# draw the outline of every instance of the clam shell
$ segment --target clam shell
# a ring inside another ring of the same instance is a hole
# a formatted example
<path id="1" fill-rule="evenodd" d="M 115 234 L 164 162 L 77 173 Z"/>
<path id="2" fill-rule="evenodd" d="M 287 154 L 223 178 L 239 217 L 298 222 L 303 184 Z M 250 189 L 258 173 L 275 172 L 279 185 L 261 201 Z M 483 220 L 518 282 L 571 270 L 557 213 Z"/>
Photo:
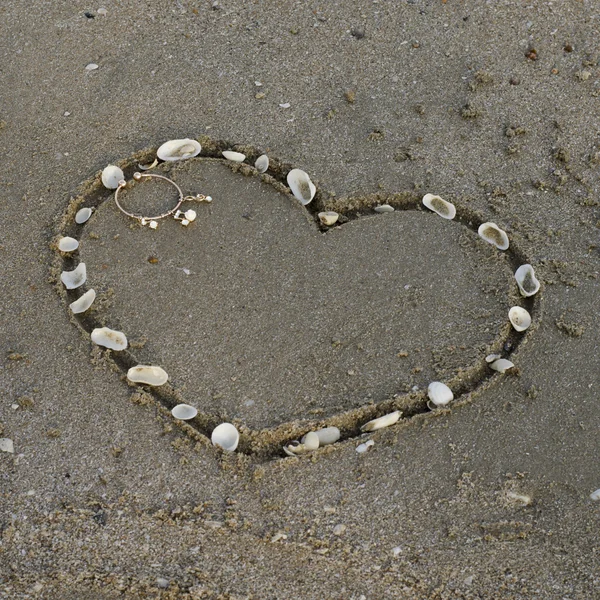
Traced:
<path id="1" fill-rule="evenodd" d="M 109 165 L 104 168 L 101 175 L 101 179 L 104 186 L 109 189 L 117 189 L 119 186 L 119 181 L 123 180 L 125 179 L 123 171 L 118 167 L 114 165 Z"/>
<path id="2" fill-rule="evenodd" d="M 428 396 L 431 402 L 437 407 L 444 406 L 454 399 L 454 395 L 450 388 L 442 382 L 431 382 L 428 387 Z"/>
<path id="3" fill-rule="evenodd" d="M 513 306 L 509 311 L 508 316 L 511 323 L 514 329 L 519 332 L 525 331 L 531 324 L 531 318 L 530 314 L 527 310 L 523 308 L 518 306 Z"/>
<path id="4" fill-rule="evenodd" d="M 375 212 L 379 213 L 383 213 L 394 212 L 395 210 L 391 205 L 387 204 L 383 204 L 374 208 Z"/>
<path id="5" fill-rule="evenodd" d="M 239 440 L 239 432 L 233 424 L 229 423 L 222 423 L 215 428 L 212 433 L 211 438 L 213 445 L 221 447 L 224 451 L 233 452 L 237 448 Z"/>
<path id="6" fill-rule="evenodd" d="M 374 431 L 380 429 L 390 426 L 396 423 L 399 419 L 401 415 L 401 411 L 395 411 L 375 419 L 368 422 L 361 427 L 361 431 L 366 432 Z"/>
<path id="7" fill-rule="evenodd" d="M 157 157 L 164 161 L 175 161 L 190 158 L 198 155 L 201 151 L 201 145 L 195 140 L 186 138 L 167 141 L 160 146 L 157 151 Z"/>
<path id="8" fill-rule="evenodd" d="M 485 359 L 487 363 L 491 363 L 495 361 L 500 358 L 501 358 L 501 355 L 499 354 L 494 354 L 496 353 L 487 355 Z"/>
<path id="9" fill-rule="evenodd" d="M 316 431 L 319 441 L 320 446 L 329 444 L 334 443 L 340 439 L 341 434 L 339 428 L 335 427 L 328 427 Z"/>
<path id="10" fill-rule="evenodd" d="M 186 404 L 177 404 L 171 411 L 173 417 L 180 420 L 188 420 L 192 419 L 196 416 L 198 412 L 196 408 L 190 405 Z"/>
<path id="11" fill-rule="evenodd" d="M 97 328 L 92 331 L 91 336 L 92 341 L 97 344 L 117 351 L 124 350 L 127 346 L 127 340 L 125 335 L 121 332 L 105 327 Z"/>
<path id="12" fill-rule="evenodd" d="M 455 206 L 451 203 L 443 199 L 439 196 L 431 194 L 426 194 L 422 200 L 423 204 L 429 209 L 436 213 L 443 218 L 450 220 L 454 218 L 456 214 Z"/>
<path id="13" fill-rule="evenodd" d="M 540 290 L 540 283 L 535 276 L 535 272 L 531 264 L 524 264 L 519 267 L 515 273 L 515 278 L 522 296 L 527 297 L 535 295 Z"/>
<path id="14" fill-rule="evenodd" d="M 514 367 L 514 363 L 506 359 L 500 359 L 496 360 L 489 365 L 492 369 L 501 373 L 505 373 L 508 370 Z"/>
<path id="15" fill-rule="evenodd" d="M 88 221 L 92 214 L 92 209 L 88 207 L 84 207 L 79 210 L 76 214 L 75 218 L 75 222 L 78 224 L 82 224 Z"/>
<path id="16" fill-rule="evenodd" d="M 326 226 L 332 226 L 337 222 L 339 218 L 339 213 L 332 211 L 328 211 L 326 212 L 322 212 L 318 213 L 318 217 L 321 223 Z"/>
<path id="17" fill-rule="evenodd" d="M 373 440 L 369 440 L 363 443 L 362 443 L 356 447 L 356 452 L 359 453 L 364 453 L 370 450 L 370 448 L 374 446 L 375 442 Z"/>
<path id="18" fill-rule="evenodd" d="M 79 247 L 79 242 L 75 238 L 69 237 L 62 237 L 59 241 L 57 245 L 58 249 L 62 252 L 71 252 L 75 250 Z"/>
<path id="19" fill-rule="evenodd" d="M 96 293 L 94 289 L 91 289 L 86 292 L 79 298 L 70 304 L 69 306 L 71 310 L 74 314 L 78 314 L 87 311 L 94 301 L 96 296 Z"/>
<path id="20" fill-rule="evenodd" d="M 246 156 L 242 153 L 237 152 L 233 151 L 223 151 L 222 154 L 227 160 L 230 160 L 234 162 L 242 162 L 245 160 Z"/>
<path id="21" fill-rule="evenodd" d="M 75 289 L 79 287 L 85 283 L 87 276 L 86 271 L 86 267 L 85 263 L 81 262 L 73 271 L 63 271 L 61 274 L 61 280 L 67 289 Z"/>
<path id="22" fill-rule="evenodd" d="M 480 225 L 478 229 L 478 235 L 484 240 L 502 250 L 507 250 L 509 246 L 509 240 L 506 232 L 501 229 L 493 222 L 487 222 Z"/>
<path id="23" fill-rule="evenodd" d="M 307 173 L 299 169 L 292 169 L 287 176 L 287 182 L 294 196 L 304 205 L 306 205 L 310 203 L 314 197 L 316 192 L 316 187 L 311 180 Z"/>
<path id="24" fill-rule="evenodd" d="M 260 156 L 259 156 L 255 163 L 255 167 L 259 173 L 263 173 L 267 171 L 269 166 L 269 160 L 268 155 L 264 154 Z"/>
<path id="25" fill-rule="evenodd" d="M 130 368 L 127 373 L 127 379 L 134 383 L 140 383 L 155 386 L 160 386 L 167 382 L 168 378 L 168 375 L 165 370 L 157 366 L 137 365 L 137 366 Z"/>
<path id="26" fill-rule="evenodd" d="M 310 432 L 305 435 L 301 438 L 301 443 L 307 451 L 315 450 L 319 447 L 320 443 L 320 438 L 316 432 Z"/>

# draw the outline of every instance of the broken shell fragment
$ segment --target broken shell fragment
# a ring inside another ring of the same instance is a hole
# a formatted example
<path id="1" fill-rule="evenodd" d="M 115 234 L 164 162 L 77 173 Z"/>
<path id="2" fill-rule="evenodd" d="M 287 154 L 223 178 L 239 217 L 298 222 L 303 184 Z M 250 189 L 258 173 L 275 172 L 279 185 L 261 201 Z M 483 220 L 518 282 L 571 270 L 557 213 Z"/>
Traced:
<path id="1" fill-rule="evenodd" d="M 444 406 L 454 399 L 453 393 L 448 386 L 441 382 L 431 382 L 428 387 L 428 396 L 432 404 L 436 407 Z"/>
<path id="2" fill-rule="evenodd" d="M 109 165 L 104 168 L 101 175 L 101 179 L 104 186 L 109 189 L 118 189 L 120 181 L 125 179 L 123 171 L 118 167 L 114 165 Z"/>
<path id="3" fill-rule="evenodd" d="M 368 441 L 361 444 L 356 447 L 356 452 L 359 453 L 364 453 L 368 451 L 374 446 L 375 442 L 372 440 L 368 440 Z"/>
<path id="4" fill-rule="evenodd" d="M 320 444 L 320 438 L 316 432 L 310 432 L 305 435 L 301 438 L 301 443 L 304 447 L 306 451 L 317 450 Z"/>
<path id="5" fill-rule="evenodd" d="M 211 438 L 213 445 L 221 447 L 224 451 L 233 452 L 237 448 L 239 440 L 239 432 L 233 424 L 229 423 L 222 423 L 215 428 L 212 433 Z"/>
<path id="6" fill-rule="evenodd" d="M 0 438 L 0 451 L 8 453 L 14 453 L 14 445 L 12 440 L 8 438 Z"/>
<path id="7" fill-rule="evenodd" d="M 540 283 L 535 276 L 535 272 L 531 264 L 524 264 L 519 267 L 515 273 L 515 278 L 522 296 L 527 297 L 535 295 L 540 290 Z"/>
<path id="8" fill-rule="evenodd" d="M 328 211 L 326 212 L 322 212 L 318 213 L 318 217 L 321 223 L 326 226 L 332 226 L 337 222 L 339 218 L 339 213 L 332 211 Z"/>
<path id="9" fill-rule="evenodd" d="M 96 293 L 94 289 L 91 289 L 86 292 L 79 298 L 75 301 L 70 304 L 69 306 L 71 310 L 74 314 L 79 314 L 87 311 L 94 301 L 96 296 Z"/>
<path id="10" fill-rule="evenodd" d="M 269 160 L 268 155 L 264 154 L 260 156 L 259 156 L 255 163 L 255 167 L 259 173 L 264 173 L 268 170 L 269 164 Z"/>
<path id="11" fill-rule="evenodd" d="M 172 416 L 177 419 L 182 420 L 188 420 L 192 419 L 196 416 L 198 412 L 196 408 L 190 405 L 186 404 L 177 404 L 171 411 Z"/>
<path id="12" fill-rule="evenodd" d="M 58 249 L 62 252 L 71 252 L 75 250 L 79 247 L 79 241 L 71 237 L 62 237 L 59 241 L 57 245 Z"/>
<path id="13" fill-rule="evenodd" d="M 157 157 L 162 160 L 167 161 L 175 161 L 190 158 L 198 155 L 201 151 L 201 145 L 195 140 L 186 138 L 184 139 L 171 140 L 164 143 L 157 149 Z"/>
<path id="14" fill-rule="evenodd" d="M 379 213 L 383 213 L 394 212 L 395 210 L 391 205 L 387 204 L 383 204 L 374 208 L 375 212 Z"/>
<path id="15" fill-rule="evenodd" d="M 531 318 L 530 314 L 527 310 L 523 308 L 518 306 L 513 306 L 509 311 L 508 315 L 511 323 L 514 329 L 519 332 L 525 331 L 531 324 Z"/>
<path id="16" fill-rule="evenodd" d="M 485 359 L 487 363 L 492 363 L 498 359 L 502 358 L 500 354 L 493 353 L 495 354 L 491 354 L 487 355 Z"/>
<path id="17" fill-rule="evenodd" d="M 514 363 L 506 359 L 498 359 L 493 362 L 489 365 L 492 369 L 501 373 L 505 373 L 508 370 L 514 367 Z"/>
<path id="18" fill-rule="evenodd" d="M 329 444 L 334 443 L 340 439 L 341 434 L 339 428 L 335 427 L 327 427 L 322 429 L 315 432 L 319 439 L 320 446 Z"/>
<path id="19" fill-rule="evenodd" d="M 426 194 L 422 200 L 423 203 L 427 208 L 436 213 L 443 218 L 450 220 L 454 218 L 456 214 L 455 206 L 451 203 L 443 199 L 439 196 L 431 194 Z"/>
<path id="20" fill-rule="evenodd" d="M 501 250 L 507 250 L 509 246 L 509 240 L 506 232 L 501 229 L 493 222 L 487 222 L 480 225 L 478 229 L 478 235 L 484 240 Z"/>
<path id="21" fill-rule="evenodd" d="M 227 160 L 230 160 L 234 162 L 242 162 L 245 160 L 246 156 L 242 153 L 237 152 L 233 151 L 223 151 L 222 154 Z"/>
<path id="22" fill-rule="evenodd" d="M 307 173 L 299 169 L 292 169 L 287 176 L 287 182 L 294 196 L 304 205 L 306 205 L 310 203 L 314 197 L 316 192 L 316 187 L 311 180 Z"/>
<path id="23" fill-rule="evenodd" d="M 92 341 L 97 344 L 117 351 L 124 350 L 127 346 L 127 340 L 125 334 L 119 331 L 113 330 L 107 327 L 100 328 L 97 328 L 92 331 L 91 336 Z"/>
<path id="24" fill-rule="evenodd" d="M 86 274 L 86 267 L 85 263 L 81 262 L 73 271 L 63 271 L 61 274 L 61 280 L 67 289 L 75 289 L 79 287 L 85 283 L 87 275 Z"/>
<path id="25" fill-rule="evenodd" d="M 156 157 L 153 162 L 151 164 L 145 165 L 138 164 L 138 168 L 141 170 L 145 170 L 144 171 L 153 169 L 158 163 L 158 159 Z"/>
<path id="26" fill-rule="evenodd" d="M 594 501 L 596 501 L 600 500 L 600 489 L 598 489 L 596 490 L 590 494 L 590 499 Z"/>
<path id="27" fill-rule="evenodd" d="M 80 209 L 76 214 L 75 218 L 75 222 L 78 224 L 82 224 L 88 221 L 92 214 L 92 209 L 88 207 L 87 207 Z"/>
<path id="28" fill-rule="evenodd" d="M 160 386 L 167 382 L 168 378 L 168 375 L 165 370 L 157 366 L 137 365 L 137 366 L 130 368 L 127 373 L 127 379 L 134 383 L 140 383 L 155 386 Z"/>
<path id="29" fill-rule="evenodd" d="M 401 415 L 401 411 L 395 411 L 370 421 L 361 427 L 361 431 L 366 432 L 375 431 L 392 425 L 396 423 L 399 419 Z"/>

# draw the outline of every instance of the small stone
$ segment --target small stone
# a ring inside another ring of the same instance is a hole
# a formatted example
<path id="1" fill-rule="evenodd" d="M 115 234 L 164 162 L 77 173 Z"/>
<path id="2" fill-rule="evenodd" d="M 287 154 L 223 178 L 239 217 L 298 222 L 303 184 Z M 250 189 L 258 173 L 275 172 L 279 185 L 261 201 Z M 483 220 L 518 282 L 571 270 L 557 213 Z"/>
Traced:
<path id="1" fill-rule="evenodd" d="M 344 524 L 339 524 L 335 526 L 333 530 L 333 534 L 337 536 L 340 536 L 344 534 L 347 528 Z"/>
<path id="2" fill-rule="evenodd" d="M 292 105 L 289 102 L 287 103 L 280 103 L 279 106 L 281 108 L 286 109 L 290 107 Z"/>
<path id="3" fill-rule="evenodd" d="M 97 12 L 98 14 L 99 15 L 106 16 L 108 12 L 106 8 L 98 8 Z"/>
<path id="4" fill-rule="evenodd" d="M 95 63 L 88 63 L 90 64 L 86 65 L 85 70 L 89 72 L 95 70 L 96 70 L 100 67 Z"/>
<path id="5" fill-rule="evenodd" d="M 158 577 L 156 580 L 156 583 L 159 588 L 163 589 L 167 589 L 169 586 L 169 582 L 167 579 Z"/>
<path id="6" fill-rule="evenodd" d="M 258 99 L 264 99 L 266 96 L 267 95 L 263 92 L 259 92 L 255 94 L 255 98 Z"/>
<path id="7" fill-rule="evenodd" d="M 8 438 L 0 438 L 0 451 L 10 453 L 14 453 L 14 445 L 12 440 Z"/>

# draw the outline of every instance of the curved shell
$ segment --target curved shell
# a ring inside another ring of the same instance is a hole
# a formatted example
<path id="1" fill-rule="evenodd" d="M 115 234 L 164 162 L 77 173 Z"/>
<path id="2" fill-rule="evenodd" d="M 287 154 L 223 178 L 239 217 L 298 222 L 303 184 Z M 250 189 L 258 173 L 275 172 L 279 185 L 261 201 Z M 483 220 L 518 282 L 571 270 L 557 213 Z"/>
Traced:
<path id="1" fill-rule="evenodd" d="M 524 264 L 519 267 L 515 273 L 515 278 L 522 296 L 527 297 L 535 295 L 540 290 L 540 283 L 535 276 L 535 272 L 531 264 Z"/>
<path id="2" fill-rule="evenodd" d="M 215 428 L 212 433 L 211 438 L 213 445 L 221 447 L 224 451 L 233 452 L 237 448 L 239 440 L 239 432 L 233 424 L 229 423 L 222 423 Z"/>
<path id="3" fill-rule="evenodd" d="M 255 167 L 259 173 L 264 173 L 268 170 L 269 164 L 269 160 L 268 155 L 264 154 L 260 156 L 259 156 L 255 163 Z"/>
<path id="4" fill-rule="evenodd" d="M 374 208 L 375 212 L 380 213 L 384 213 L 393 212 L 396 210 L 391 205 L 387 204 L 383 204 Z"/>
<path id="5" fill-rule="evenodd" d="M 168 374 L 161 367 L 142 365 L 137 365 L 137 366 L 130 368 L 127 373 L 127 379 L 134 383 L 140 383 L 155 386 L 160 386 L 167 382 L 168 378 Z"/>
<path id="6" fill-rule="evenodd" d="M 233 151 L 223 151 L 222 154 L 227 160 L 230 160 L 234 162 L 242 162 L 245 160 L 246 156 L 242 153 L 237 152 Z"/>
<path id="7" fill-rule="evenodd" d="M 453 393 L 448 386 L 441 382 L 431 382 L 428 387 L 428 396 L 431 402 L 437 407 L 444 406 L 454 399 Z"/>
<path id="8" fill-rule="evenodd" d="M 97 344 L 117 351 L 124 350 L 127 346 L 127 339 L 124 333 L 105 327 L 97 328 L 92 331 L 91 336 L 92 341 Z"/>
<path id="9" fill-rule="evenodd" d="M 443 199 L 439 196 L 431 194 L 427 194 L 422 198 L 422 203 L 429 209 L 445 219 L 452 220 L 456 214 L 455 206 L 451 203 Z"/>
<path id="10" fill-rule="evenodd" d="M 374 431 L 380 429 L 390 426 L 396 423 L 399 419 L 401 415 L 401 411 L 395 411 L 370 421 L 361 427 L 361 431 L 366 432 Z"/>
<path id="11" fill-rule="evenodd" d="M 491 353 L 493 354 L 490 354 L 485 357 L 485 361 L 489 364 L 490 363 L 492 363 L 498 359 L 501 358 L 501 355 L 496 353 Z"/>
<path id="12" fill-rule="evenodd" d="M 58 249 L 62 252 L 71 252 L 75 250 L 79 247 L 79 241 L 74 238 L 70 237 L 62 237 L 59 241 L 57 245 Z"/>
<path id="13" fill-rule="evenodd" d="M 94 289 L 91 289 L 86 292 L 79 298 L 70 304 L 69 306 L 71 310 L 74 314 L 78 314 L 87 311 L 94 301 L 96 297 L 96 293 Z"/>
<path id="14" fill-rule="evenodd" d="M 320 442 L 320 438 L 316 432 L 309 432 L 301 438 L 301 443 L 307 451 L 315 450 L 319 448 Z"/>
<path id="15" fill-rule="evenodd" d="M 478 229 L 478 235 L 486 241 L 501 250 L 507 250 L 509 246 L 509 240 L 506 232 L 501 229 L 493 222 L 487 222 L 480 225 Z"/>
<path id="16" fill-rule="evenodd" d="M 600 489 L 598 489 L 596 490 L 590 494 L 590 499 L 594 501 L 596 501 L 600 500 Z"/>
<path id="17" fill-rule="evenodd" d="M 320 446 L 329 444 L 334 443 L 340 439 L 341 433 L 338 427 L 327 427 L 322 429 L 315 432 L 319 439 Z"/>
<path id="18" fill-rule="evenodd" d="M 192 419 L 196 416 L 198 412 L 196 408 L 190 405 L 186 404 L 178 404 L 170 411 L 174 418 L 181 420 L 188 420 Z"/>
<path id="19" fill-rule="evenodd" d="M 294 196 L 304 205 L 306 205 L 310 203 L 314 197 L 316 192 L 316 187 L 311 180 L 307 173 L 299 169 L 292 169 L 287 176 L 287 182 Z"/>
<path id="20" fill-rule="evenodd" d="M 339 218 L 339 213 L 332 211 L 328 211 L 326 212 L 322 212 L 318 213 L 318 217 L 321 223 L 326 226 L 332 226 L 337 222 Z"/>
<path id="21" fill-rule="evenodd" d="M 92 209 L 88 207 L 84 207 L 79 210 L 76 214 L 75 218 L 75 222 L 78 224 L 82 224 L 88 221 L 92 214 Z"/>
<path id="22" fill-rule="evenodd" d="M 356 452 L 359 453 L 364 453 L 368 451 L 374 446 L 375 442 L 373 440 L 369 440 L 363 443 L 362 443 L 356 447 Z"/>
<path id="23" fill-rule="evenodd" d="M 119 186 L 119 181 L 123 180 L 125 179 L 123 171 L 118 167 L 114 165 L 109 165 L 104 168 L 101 175 L 101 179 L 104 186 L 109 189 L 117 189 Z"/>
<path id="24" fill-rule="evenodd" d="M 490 366 L 492 369 L 501 373 L 505 373 L 508 370 L 514 367 L 514 363 L 506 359 L 498 359 L 491 363 Z"/>
<path id="25" fill-rule="evenodd" d="M 184 139 L 171 140 L 164 143 L 157 149 L 157 157 L 162 160 L 167 161 L 175 161 L 190 158 L 198 155 L 201 151 L 201 145 L 195 140 L 186 138 Z"/>
<path id="26" fill-rule="evenodd" d="M 85 283 L 87 276 L 86 271 L 86 267 L 85 263 L 81 262 L 73 271 L 63 271 L 61 274 L 61 280 L 67 289 L 75 289 L 79 287 Z"/>
<path id="27" fill-rule="evenodd" d="M 519 306 L 515 306 L 510 309 L 508 314 L 510 322 L 515 330 L 519 332 L 525 331 L 531 324 L 531 318 L 530 314 L 527 310 Z"/>

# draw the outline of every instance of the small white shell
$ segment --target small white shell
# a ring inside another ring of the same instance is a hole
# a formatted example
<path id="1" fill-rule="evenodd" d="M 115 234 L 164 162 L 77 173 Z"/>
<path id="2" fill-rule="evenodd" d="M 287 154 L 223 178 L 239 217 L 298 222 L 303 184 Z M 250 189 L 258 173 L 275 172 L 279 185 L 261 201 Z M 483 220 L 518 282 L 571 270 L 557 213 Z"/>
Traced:
<path id="1" fill-rule="evenodd" d="M 383 213 L 394 212 L 395 210 L 391 205 L 387 204 L 383 204 L 374 208 L 375 212 L 379 213 Z"/>
<path id="2" fill-rule="evenodd" d="M 509 240 L 506 232 L 501 229 L 493 222 L 487 222 L 480 225 L 478 229 L 478 235 L 484 240 L 501 250 L 507 250 L 509 246 Z"/>
<path id="3" fill-rule="evenodd" d="M 75 250 L 79 247 L 79 242 L 75 238 L 69 237 L 62 237 L 59 241 L 57 247 L 62 252 L 71 252 Z"/>
<path id="4" fill-rule="evenodd" d="M 590 499 L 594 501 L 596 501 L 600 500 L 600 489 L 598 489 L 596 490 L 590 494 Z"/>
<path id="5" fill-rule="evenodd" d="M 137 366 L 130 368 L 127 373 L 127 379 L 134 383 L 140 383 L 155 386 L 160 386 L 167 382 L 168 378 L 168 375 L 165 370 L 157 366 L 137 365 Z"/>
<path id="6" fill-rule="evenodd" d="M 85 263 L 81 262 L 73 271 L 63 271 L 61 274 L 61 280 L 67 289 L 75 289 L 79 287 L 85 283 L 87 276 L 86 271 L 86 267 Z"/>
<path id="7" fill-rule="evenodd" d="M 485 359 L 487 363 L 492 363 L 498 359 L 502 358 L 500 354 L 494 354 L 496 353 L 487 355 Z"/>
<path id="8" fill-rule="evenodd" d="M 301 438 L 301 443 L 304 447 L 306 451 L 316 450 L 320 444 L 320 438 L 316 432 L 310 432 L 305 435 Z"/>
<path id="9" fill-rule="evenodd" d="M 119 181 L 123 180 L 125 179 L 123 171 L 118 167 L 113 165 L 109 165 L 104 168 L 101 175 L 101 179 L 104 186 L 109 189 L 117 189 L 119 186 Z"/>
<path id="10" fill-rule="evenodd" d="M 268 169 L 269 164 L 269 160 L 268 155 L 264 154 L 260 156 L 259 156 L 255 163 L 255 167 L 259 173 L 263 173 L 267 171 Z"/>
<path id="11" fill-rule="evenodd" d="M 514 329 L 519 332 L 525 331 L 531 324 L 531 318 L 530 314 L 527 310 L 523 308 L 518 306 L 513 306 L 509 311 L 508 316 L 511 323 Z"/>
<path id="12" fill-rule="evenodd" d="M 79 298 L 70 304 L 69 306 L 71 310 L 74 314 L 78 314 L 87 311 L 94 301 L 96 296 L 96 293 L 94 289 L 91 289 L 86 292 Z"/>
<path id="13" fill-rule="evenodd" d="M 444 406 L 454 399 L 454 395 L 450 388 L 442 382 L 431 382 L 428 387 L 428 396 L 431 402 L 437 407 Z"/>
<path id="14" fill-rule="evenodd" d="M 12 440 L 8 438 L 0 438 L 0 451 L 10 453 L 14 453 L 14 445 Z"/>
<path id="15" fill-rule="evenodd" d="M 287 176 L 287 182 L 294 196 L 304 205 L 306 205 L 310 203 L 314 197 L 316 192 L 316 187 L 311 180 L 307 173 L 299 169 L 292 169 Z"/>
<path id="16" fill-rule="evenodd" d="M 86 222 L 91 217 L 92 213 L 92 209 L 88 207 L 84 207 L 86 208 L 81 208 L 76 214 L 75 218 L 75 222 L 78 224 L 82 224 Z"/>
<path id="17" fill-rule="evenodd" d="M 519 267 L 515 273 L 515 278 L 522 296 L 527 297 L 535 295 L 540 290 L 540 283 L 535 276 L 535 272 L 531 264 L 524 264 Z"/>
<path id="18" fill-rule="evenodd" d="M 319 439 L 320 446 L 329 444 L 334 443 L 340 439 L 341 434 L 339 428 L 335 427 L 329 427 L 321 429 L 315 432 Z"/>
<path id="19" fill-rule="evenodd" d="M 429 209 L 436 213 L 444 219 L 452 220 L 456 214 L 455 206 L 451 203 L 443 199 L 439 196 L 431 194 L 426 194 L 422 200 L 423 204 Z"/>
<path id="20" fill-rule="evenodd" d="M 233 151 L 223 151 L 222 154 L 227 160 L 230 160 L 234 162 L 242 162 L 245 160 L 246 156 L 242 153 L 237 152 Z"/>
<path id="21" fill-rule="evenodd" d="M 211 438 L 213 445 L 221 447 L 224 451 L 233 452 L 237 448 L 239 440 L 239 433 L 235 426 L 230 423 L 222 423 L 213 430 Z"/>
<path id="22" fill-rule="evenodd" d="M 318 213 L 318 217 L 321 223 L 326 226 L 332 226 L 337 222 L 339 218 L 339 213 L 332 211 L 328 211 L 326 212 L 322 212 Z"/>
<path id="23" fill-rule="evenodd" d="M 186 404 L 177 404 L 171 411 L 174 418 L 181 420 L 188 420 L 192 419 L 196 416 L 198 412 L 196 408 L 190 405 Z"/>
<path id="24" fill-rule="evenodd" d="M 368 441 L 361 444 L 356 447 L 356 452 L 359 453 L 364 453 L 368 451 L 376 443 L 372 440 L 368 440 Z"/>
<path id="25" fill-rule="evenodd" d="M 171 140 L 164 143 L 158 148 L 157 153 L 158 158 L 165 161 L 175 161 L 190 158 L 198 155 L 201 151 L 201 145 L 195 140 L 186 138 L 184 139 Z"/>
<path id="26" fill-rule="evenodd" d="M 361 427 L 361 431 L 366 432 L 374 431 L 380 429 L 390 426 L 396 423 L 399 419 L 401 415 L 401 411 L 395 411 L 370 421 Z"/>
<path id="27" fill-rule="evenodd" d="M 92 341 L 97 344 L 117 351 L 124 350 L 127 346 L 127 340 L 125 335 L 121 332 L 105 327 L 97 328 L 92 331 L 91 336 Z"/>
<path id="28" fill-rule="evenodd" d="M 506 359 L 498 359 L 489 365 L 492 369 L 501 373 L 505 373 L 508 370 L 514 367 L 514 363 Z"/>

